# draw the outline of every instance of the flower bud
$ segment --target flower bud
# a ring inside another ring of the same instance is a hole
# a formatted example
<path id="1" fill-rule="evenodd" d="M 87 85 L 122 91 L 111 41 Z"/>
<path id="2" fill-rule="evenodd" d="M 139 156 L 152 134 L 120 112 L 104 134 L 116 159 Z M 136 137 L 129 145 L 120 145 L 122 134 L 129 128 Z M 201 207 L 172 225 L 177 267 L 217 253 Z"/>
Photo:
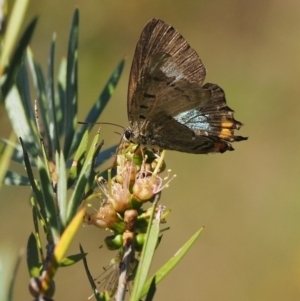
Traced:
<path id="1" fill-rule="evenodd" d="M 119 234 L 115 235 L 107 236 L 104 241 L 106 247 L 110 250 L 116 250 L 122 247 L 123 243 L 123 236 L 122 234 Z"/>

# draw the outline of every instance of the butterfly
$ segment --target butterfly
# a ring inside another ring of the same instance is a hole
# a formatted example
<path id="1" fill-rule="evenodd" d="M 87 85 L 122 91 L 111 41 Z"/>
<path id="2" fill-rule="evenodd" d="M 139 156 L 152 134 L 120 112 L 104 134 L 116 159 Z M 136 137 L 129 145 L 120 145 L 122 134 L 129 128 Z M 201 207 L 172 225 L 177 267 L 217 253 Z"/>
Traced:
<path id="1" fill-rule="evenodd" d="M 231 144 L 232 142 L 245 140 L 248 138 L 234 135 L 234 130 L 241 127 L 242 123 L 234 119 L 233 115 L 234 111 L 227 106 L 224 92 L 218 85 L 210 83 L 203 84 L 206 74 L 206 69 L 197 54 L 177 30 L 160 19 L 152 19 L 145 26 L 138 41 L 130 72 L 127 103 L 129 126 L 124 133 L 125 139 L 146 148 L 158 151 L 162 149 L 199 154 L 204 154 L 217 152 L 221 153 L 234 150 Z"/>

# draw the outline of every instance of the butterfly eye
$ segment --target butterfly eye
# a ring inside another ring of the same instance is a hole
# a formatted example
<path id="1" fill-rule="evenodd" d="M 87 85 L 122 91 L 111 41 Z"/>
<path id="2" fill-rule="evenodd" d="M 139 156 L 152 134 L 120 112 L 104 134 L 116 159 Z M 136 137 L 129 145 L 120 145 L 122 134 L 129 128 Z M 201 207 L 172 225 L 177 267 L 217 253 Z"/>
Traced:
<path id="1" fill-rule="evenodd" d="M 130 129 L 126 129 L 124 133 L 124 138 L 128 141 L 129 141 L 132 135 L 132 131 Z"/>

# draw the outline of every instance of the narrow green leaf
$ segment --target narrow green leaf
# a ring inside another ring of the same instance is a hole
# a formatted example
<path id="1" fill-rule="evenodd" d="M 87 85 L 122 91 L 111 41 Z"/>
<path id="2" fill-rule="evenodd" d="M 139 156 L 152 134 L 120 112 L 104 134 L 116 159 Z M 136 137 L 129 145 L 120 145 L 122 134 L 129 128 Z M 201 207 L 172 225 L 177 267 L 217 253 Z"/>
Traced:
<path id="1" fill-rule="evenodd" d="M 48 234 L 50 230 L 46 224 L 46 220 L 43 217 L 41 213 L 38 209 L 36 201 L 33 196 L 31 199 L 32 209 L 32 215 L 34 227 L 35 232 L 34 233 L 36 241 L 38 251 L 40 255 L 41 261 L 43 262 L 45 258 L 44 256 L 44 252 L 41 240 L 41 236 L 39 230 L 39 221 L 42 226 L 46 237 L 50 236 Z"/>
<path id="2" fill-rule="evenodd" d="M 68 159 L 70 155 L 70 151 L 77 123 L 77 113 L 78 93 L 77 80 L 78 55 L 78 42 L 79 20 L 79 12 L 77 8 L 74 13 L 70 32 L 68 52 L 67 59 L 67 71 L 66 90 L 66 94 L 65 119 L 65 135 L 64 154 L 66 159 Z"/>
<path id="3" fill-rule="evenodd" d="M 6 71 L 5 72 L 6 76 L 5 81 L 2 86 L 2 95 L 4 99 L 8 93 L 13 85 L 14 85 L 15 79 L 17 75 L 22 62 L 24 53 L 27 47 L 32 36 L 37 22 L 37 18 L 34 18 L 29 24 L 25 30 L 22 36 L 16 49 L 9 65 Z"/>
<path id="4" fill-rule="evenodd" d="M 66 80 L 67 66 L 67 62 L 65 58 L 64 57 L 61 61 L 59 69 L 58 78 L 58 84 L 57 89 L 58 95 L 55 99 L 55 107 L 57 124 L 59 133 L 61 139 L 65 131 L 64 125 L 65 121 L 65 113 L 66 93 Z"/>
<path id="5" fill-rule="evenodd" d="M 150 287 L 147 294 L 145 301 L 152 301 L 154 298 L 154 296 L 156 292 L 156 279 L 157 278 L 153 277 L 151 282 Z"/>
<path id="6" fill-rule="evenodd" d="M 52 38 L 52 43 L 51 43 L 49 59 L 48 72 L 47 88 L 46 88 L 49 119 L 50 139 L 49 143 L 52 143 L 49 145 L 49 149 L 52 149 L 52 153 L 54 157 L 55 152 L 60 152 L 60 146 L 58 130 L 56 118 L 55 98 L 54 87 L 54 63 L 55 58 L 54 55 L 55 51 L 55 47 L 56 35 L 54 34 Z M 53 160 L 53 159 L 50 154 L 49 160 Z"/>
<path id="7" fill-rule="evenodd" d="M 32 155 L 36 155 L 40 150 L 40 144 L 38 143 L 39 139 L 40 134 L 38 132 L 36 124 L 36 120 L 33 106 L 32 101 L 32 97 L 30 94 L 30 85 L 29 81 L 28 74 L 25 64 L 23 63 L 20 68 L 18 75 L 16 79 L 16 83 L 22 103 L 23 108 L 25 113 L 26 119 L 31 131 L 31 137 L 37 137 L 38 139 L 35 139 L 36 152 L 33 152 Z M 26 141 L 26 139 L 23 140 Z"/>
<path id="8" fill-rule="evenodd" d="M 23 163 L 23 152 L 22 148 L 20 144 L 17 144 L 10 139 L 9 140 L 2 138 L 0 138 L 0 142 L 1 148 L 4 147 L 8 146 L 8 145 L 13 148 L 13 153 L 11 159 L 11 160 L 19 163 Z M 33 165 L 33 161 L 34 160 L 30 161 L 31 165 Z M 14 134 L 13 134 L 14 136 L 16 135 Z M 29 159 L 31 159 L 30 157 Z"/>
<path id="9" fill-rule="evenodd" d="M 68 184 L 68 188 L 70 188 L 75 182 L 78 178 L 83 165 L 85 160 L 88 142 L 89 133 L 90 132 L 86 131 L 77 150 L 71 167 L 69 173 Z"/>
<path id="10" fill-rule="evenodd" d="M 60 264 L 61 267 L 67 267 L 73 265 L 78 262 L 82 260 L 82 259 L 86 257 L 87 253 L 81 254 L 81 253 L 79 254 L 71 255 L 67 257 L 63 258 Z"/>
<path id="11" fill-rule="evenodd" d="M 141 298 L 145 296 L 147 293 L 154 277 L 155 277 L 156 283 L 157 284 L 175 267 L 196 241 L 204 229 L 205 228 L 200 228 L 183 246 L 182 248 L 178 250 L 172 258 L 155 273 L 145 284 L 143 288 L 142 292 L 140 296 Z"/>
<path id="12" fill-rule="evenodd" d="M 47 219 L 55 242 L 59 240 L 60 234 L 59 226 L 57 218 L 56 201 L 55 197 L 54 196 L 53 189 L 48 170 L 40 158 L 38 158 L 37 164 L 40 177 L 41 186 L 43 194 L 46 211 L 47 215 Z"/>
<path id="13" fill-rule="evenodd" d="M 116 152 L 118 145 L 114 145 L 102 151 L 101 152 L 97 157 L 95 161 L 95 167 L 97 167 L 104 163 L 106 161 L 112 158 Z"/>
<path id="14" fill-rule="evenodd" d="M 138 267 L 136 274 L 133 288 L 130 300 L 132 301 L 136 301 L 140 300 L 142 290 L 146 281 L 156 247 L 157 241 L 159 234 L 159 230 L 160 218 L 154 218 L 155 211 L 156 203 L 159 197 L 157 194 L 155 201 L 153 205 L 153 210 L 150 218 L 145 241 L 141 255 Z"/>
<path id="15" fill-rule="evenodd" d="M 24 161 L 28 178 L 30 182 L 31 187 L 35 195 L 35 199 L 38 203 L 41 211 L 41 213 L 44 219 L 46 219 L 46 211 L 44 202 L 43 195 L 39 186 L 34 177 L 30 163 L 28 153 L 23 142 L 22 138 L 19 138 L 20 140 L 23 151 Z"/>
<path id="16" fill-rule="evenodd" d="M 2 43 L 2 47 L 0 63 L 1 75 L 4 69 L 7 65 L 10 60 L 14 48 L 20 31 L 21 30 L 28 4 L 29 4 L 29 0 L 17 0 L 14 4 L 13 9 L 11 13 L 3 42 Z"/>
<path id="17" fill-rule="evenodd" d="M 10 162 L 14 152 L 14 148 L 13 146 L 15 143 L 17 138 L 15 134 L 11 133 L 9 141 L 10 142 L 9 144 L 1 143 L 0 148 L 0 189 L 3 183 L 4 184 L 9 185 L 8 182 L 11 183 L 13 182 L 13 178 L 16 179 L 8 170 Z"/>
<path id="18" fill-rule="evenodd" d="M 125 62 L 123 59 L 118 65 L 109 79 L 100 95 L 84 120 L 89 124 L 82 124 L 80 128 L 77 130 L 72 146 L 70 153 L 72 154 L 77 148 L 80 142 L 85 131 L 88 129 L 94 128 L 93 127 L 109 101 L 116 87 L 121 75 Z"/>
<path id="19" fill-rule="evenodd" d="M 94 157 L 97 150 L 97 143 L 99 139 L 99 133 L 98 133 L 93 140 L 93 141 L 81 171 L 79 175 L 78 180 L 75 187 L 72 195 L 68 205 L 68 211 L 67 215 L 68 217 L 68 221 L 70 221 L 78 209 L 83 199 L 84 195 L 85 188 L 90 179 L 90 175 L 93 169 Z"/>
<path id="20" fill-rule="evenodd" d="M 57 191 L 57 196 L 61 226 L 61 233 L 66 226 L 67 224 L 67 189 L 66 168 L 65 161 L 64 159 L 63 152 L 61 151 L 59 156 L 58 153 L 56 157 L 58 176 Z"/>
<path id="21" fill-rule="evenodd" d="M 35 127 L 35 116 L 32 103 L 32 98 L 30 94 L 30 86 L 28 74 L 26 67 L 24 63 L 22 63 L 17 77 L 16 78 L 16 83 L 23 106 L 28 122 L 28 123 L 33 122 L 34 122 L 34 129 Z"/>
<path id="22" fill-rule="evenodd" d="M 7 96 L 5 104 L 7 112 L 14 130 L 18 137 L 22 137 L 23 140 L 26 146 L 26 148 L 33 157 L 38 155 L 40 148 L 39 143 L 38 145 L 39 138 L 37 134 L 36 130 L 33 130 L 33 123 L 29 119 L 25 112 L 21 97 L 16 86 L 12 87 L 12 88 Z"/>
<path id="23" fill-rule="evenodd" d="M 86 197 L 91 194 L 93 190 L 95 185 L 95 181 L 96 171 L 94 170 L 95 164 L 96 159 L 99 154 L 100 151 L 104 143 L 103 139 L 99 144 L 95 145 L 95 149 L 92 160 L 92 166 L 89 178 L 85 188 L 85 191 Z"/>
<path id="24" fill-rule="evenodd" d="M 49 120 L 48 107 L 46 95 L 46 86 L 44 77 L 41 66 L 34 61 L 34 57 L 32 51 L 28 46 L 27 51 L 27 59 L 33 82 L 37 97 L 38 109 L 38 116 L 42 118 L 38 119 L 41 120 L 44 131 L 43 132 L 43 139 L 47 145 L 51 146 L 50 132 L 49 125 L 50 124 Z M 48 148 L 51 149 L 51 147 Z"/>
<path id="25" fill-rule="evenodd" d="M 27 244 L 27 265 L 30 277 L 39 277 L 40 275 L 41 261 L 40 263 L 38 252 L 38 247 L 36 239 L 37 238 L 33 235 L 35 234 L 30 234 Z"/>
<path id="26" fill-rule="evenodd" d="M 12 171 L 7 171 L 7 172 L 3 180 L 3 184 L 8 185 L 25 186 L 29 186 L 30 184 L 30 182 L 28 178 L 22 175 Z"/>

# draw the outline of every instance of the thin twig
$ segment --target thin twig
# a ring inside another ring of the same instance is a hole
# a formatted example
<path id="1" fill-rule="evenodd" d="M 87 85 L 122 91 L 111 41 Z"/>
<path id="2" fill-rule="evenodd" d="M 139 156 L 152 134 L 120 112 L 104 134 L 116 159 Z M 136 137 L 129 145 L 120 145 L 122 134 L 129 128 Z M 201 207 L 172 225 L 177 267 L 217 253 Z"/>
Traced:
<path id="1" fill-rule="evenodd" d="M 120 270 L 118 286 L 117 290 L 116 297 L 115 296 L 116 301 L 123 301 L 126 293 L 127 279 L 128 272 L 130 268 L 130 264 L 132 260 L 132 256 L 134 256 L 134 241 L 136 222 L 138 214 L 136 210 L 130 209 L 124 212 L 124 220 L 126 225 L 126 229 L 123 235 L 123 245 L 124 253 L 123 258 L 120 264 Z"/>
<path id="2" fill-rule="evenodd" d="M 130 263 L 132 254 L 132 245 L 133 244 L 129 243 L 124 246 L 124 254 L 122 262 L 120 264 L 120 272 L 118 286 L 117 292 L 115 298 L 116 301 L 123 301 L 125 297 L 126 291 L 127 279 L 127 272 L 129 268 Z"/>

